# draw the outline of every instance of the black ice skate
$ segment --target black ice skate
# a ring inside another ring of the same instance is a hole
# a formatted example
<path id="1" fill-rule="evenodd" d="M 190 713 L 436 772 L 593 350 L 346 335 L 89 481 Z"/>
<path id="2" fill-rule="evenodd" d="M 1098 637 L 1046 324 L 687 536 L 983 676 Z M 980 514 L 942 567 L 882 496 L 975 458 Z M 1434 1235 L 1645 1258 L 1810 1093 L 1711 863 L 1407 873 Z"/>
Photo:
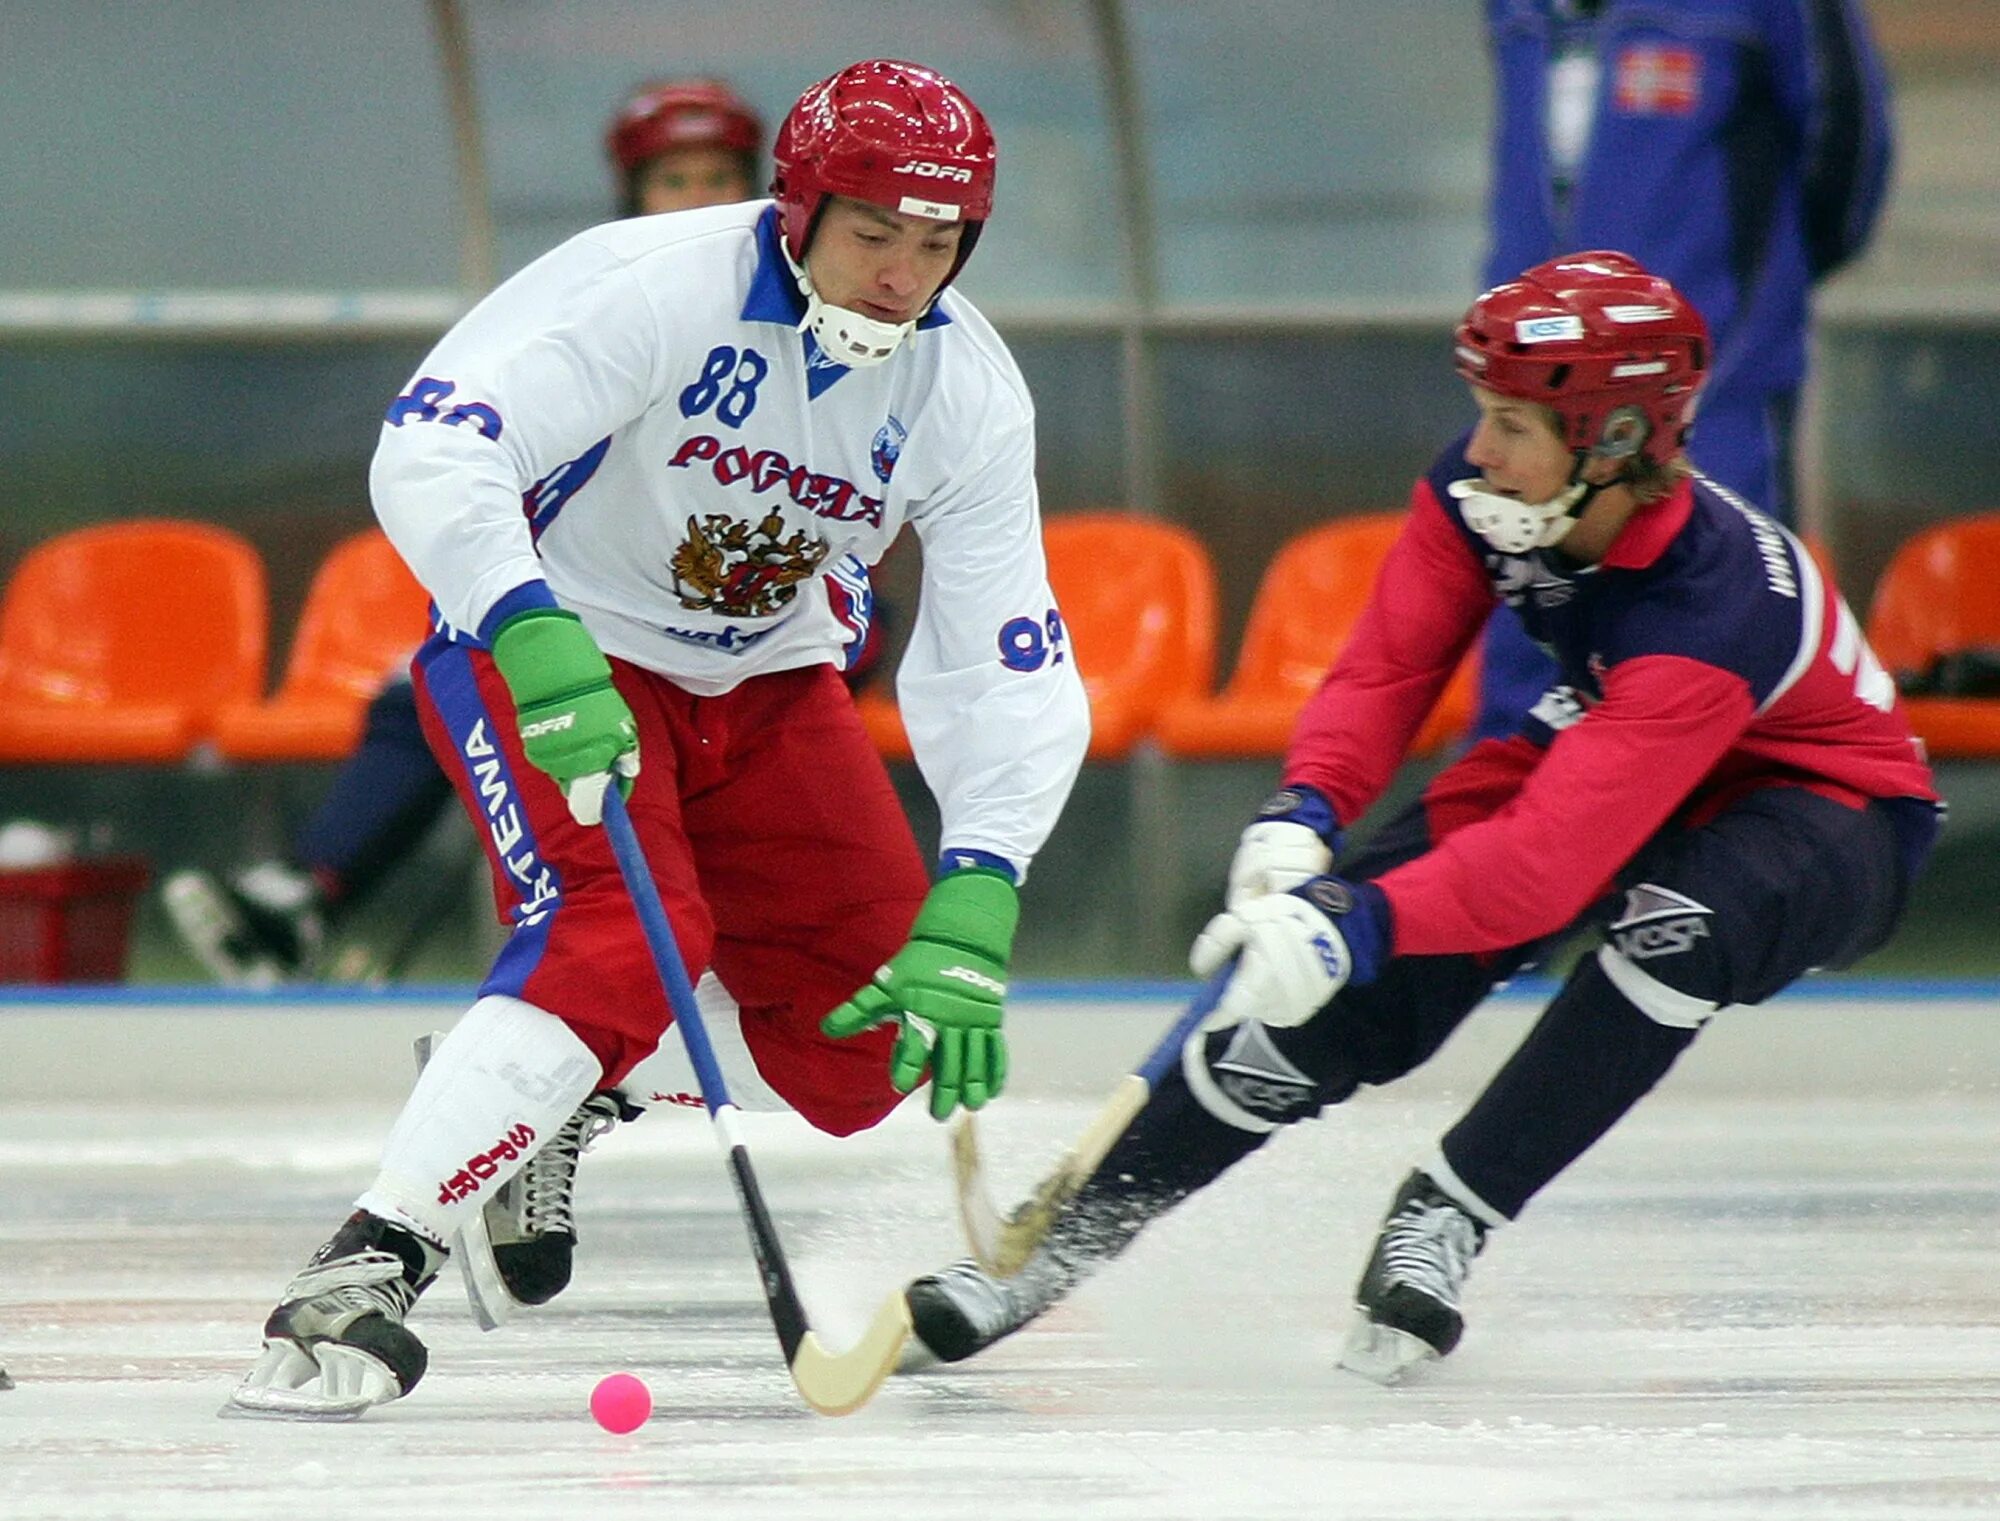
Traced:
<path id="1" fill-rule="evenodd" d="M 249 867 L 225 881 L 199 869 L 174 872 L 162 887 L 162 898 L 169 918 L 185 947 L 225 986 L 267 988 L 315 974 L 324 945 L 325 929 L 318 888 L 309 876 L 275 861 Z"/>
<path id="2" fill-rule="evenodd" d="M 1458 1303 L 1472 1260 L 1484 1246 L 1488 1228 L 1442 1191 L 1425 1172 L 1415 1171 L 1405 1180 L 1394 1199 L 1355 1295 L 1359 1317 L 1339 1360 L 1342 1367 L 1380 1383 L 1394 1383 L 1414 1364 L 1448 1355 L 1458 1343 L 1465 1327 Z"/>
<path id="3" fill-rule="evenodd" d="M 406 1395 L 425 1374 L 427 1349 L 404 1325 L 405 1316 L 441 1266 L 445 1252 L 407 1229 L 357 1210 L 284 1290 L 282 1300 L 265 1323 L 263 1355 L 219 1413 L 304 1420 L 352 1420 L 371 1406 Z"/>
<path id="4" fill-rule="evenodd" d="M 570 1281 L 577 1238 L 574 1220 L 574 1185 L 579 1156 L 622 1118 L 630 1118 L 614 1093 L 600 1092 L 587 1097 L 564 1125 L 468 1221 L 454 1242 L 475 1319 L 484 1330 L 497 1329 L 518 1307 L 544 1304 L 561 1292 Z"/>
<path id="5" fill-rule="evenodd" d="M 913 1372 L 940 1362 L 961 1362 L 1021 1328 L 1049 1309 L 1073 1287 L 1078 1278 L 1044 1251 L 1037 1252 L 1016 1276 L 1004 1278 L 985 1272 L 974 1259 L 964 1259 L 913 1281 L 904 1292 L 914 1334 L 904 1353 L 899 1372 Z"/>

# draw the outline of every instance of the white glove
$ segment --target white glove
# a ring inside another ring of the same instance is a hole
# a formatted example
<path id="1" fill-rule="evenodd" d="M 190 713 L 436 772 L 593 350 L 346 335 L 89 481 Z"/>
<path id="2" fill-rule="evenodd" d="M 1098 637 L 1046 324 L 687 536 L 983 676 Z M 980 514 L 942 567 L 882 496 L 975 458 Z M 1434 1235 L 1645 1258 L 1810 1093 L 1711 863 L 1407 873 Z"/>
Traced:
<path id="1" fill-rule="evenodd" d="M 1303 824 L 1286 821 L 1264 821 L 1251 824 L 1243 832 L 1229 870 L 1226 906 L 1233 911 L 1264 895 L 1286 893 L 1310 879 L 1330 871 L 1334 854 L 1318 832 Z"/>
<path id="2" fill-rule="evenodd" d="M 1353 957 L 1341 932 L 1325 914 L 1289 891 L 1254 898 L 1209 920 L 1190 951 L 1190 967 L 1198 976 L 1211 977 L 1235 954 L 1240 959 L 1221 1000 L 1202 1025 L 1205 1030 L 1225 1029 L 1248 1019 L 1279 1028 L 1300 1025 L 1313 1016 L 1346 984 L 1353 971 Z"/>

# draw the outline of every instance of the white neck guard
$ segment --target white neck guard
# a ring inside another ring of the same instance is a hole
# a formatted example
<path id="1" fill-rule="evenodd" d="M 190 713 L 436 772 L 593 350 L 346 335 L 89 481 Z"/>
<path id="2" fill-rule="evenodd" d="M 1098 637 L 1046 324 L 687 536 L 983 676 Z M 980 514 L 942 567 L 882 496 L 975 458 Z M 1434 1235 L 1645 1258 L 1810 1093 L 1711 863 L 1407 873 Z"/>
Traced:
<path id="1" fill-rule="evenodd" d="M 826 304 L 802 278 L 808 307 L 799 329 L 810 332 L 828 357 L 843 365 L 858 369 L 885 362 L 916 328 L 916 322 L 884 323 L 843 307 Z"/>
<path id="2" fill-rule="evenodd" d="M 1589 493 L 1590 487 L 1581 482 L 1573 483 L 1556 496 L 1542 503 L 1531 503 L 1485 491 L 1477 478 L 1451 482 L 1446 489 L 1460 504 L 1465 524 L 1503 554 L 1521 554 L 1558 544 L 1576 524 L 1570 511 Z"/>
<path id="3" fill-rule="evenodd" d="M 780 244 L 806 302 L 806 310 L 797 330 L 811 333 L 822 351 L 833 361 L 852 368 L 866 368 L 885 362 L 916 329 L 916 322 L 885 323 L 846 308 L 825 303 L 814 288 L 807 270 Z"/>

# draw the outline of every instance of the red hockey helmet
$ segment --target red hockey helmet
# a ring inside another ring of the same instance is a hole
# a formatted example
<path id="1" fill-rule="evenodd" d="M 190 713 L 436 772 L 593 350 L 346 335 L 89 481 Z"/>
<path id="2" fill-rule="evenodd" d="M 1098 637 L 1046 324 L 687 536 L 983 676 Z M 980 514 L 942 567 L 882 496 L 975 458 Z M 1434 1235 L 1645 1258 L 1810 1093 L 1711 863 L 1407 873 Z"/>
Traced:
<path id="1" fill-rule="evenodd" d="M 1693 403 L 1708 364 L 1708 333 L 1702 317 L 1677 289 L 1622 252 L 1600 250 L 1570 254 L 1541 264 L 1479 296 L 1455 331 L 1455 368 L 1469 382 L 1507 397 L 1547 405 L 1557 414 L 1568 447 L 1611 458 L 1639 456 L 1663 465 L 1679 454 L 1692 421 Z"/>
<path id="2" fill-rule="evenodd" d="M 754 109 L 728 85 L 717 79 L 696 78 L 651 83 L 640 88 L 617 112 L 606 132 L 606 150 L 620 171 L 628 176 L 648 161 L 672 149 L 706 146 L 755 156 L 764 137 L 763 122 Z"/>
<path id="3" fill-rule="evenodd" d="M 982 113 L 959 87 L 928 67 L 880 58 L 851 65 L 805 91 L 781 124 L 774 148 L 775 176 L 772 186 L 788 251 L 802 265 L 816 221 L 829 196 L 841 195 L 903 213 L 964 224 L 955 276 L 991 211 L 997 163 L 996 141 Z"/>

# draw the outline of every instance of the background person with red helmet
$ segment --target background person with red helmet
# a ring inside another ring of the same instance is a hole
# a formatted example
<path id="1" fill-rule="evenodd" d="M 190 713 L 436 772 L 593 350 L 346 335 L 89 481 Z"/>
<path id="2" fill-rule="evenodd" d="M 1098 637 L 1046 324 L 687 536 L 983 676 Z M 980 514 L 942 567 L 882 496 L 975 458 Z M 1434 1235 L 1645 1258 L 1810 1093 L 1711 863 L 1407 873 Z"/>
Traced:
<path id="1" fill-rule="evenodd" d="M 618 179 L 620 216 L 649 215 L 749 200 L 757 194 L 760 177 L 759 157 L 764 139 L 763 122 L 754 108 L 726 83 L 716 79 L 697 78 L 648 83 L 619 108 L 606 133 L 606 150 Z"/>
<path id="2" fill-rule="evenodd" d="M 842 1136 L 875 1124 L 926 1079 L 935 1117 L 987 1102 L 1006 1082 L 1003 1010 L 1021 878 L 1052 828 L 1086 751 L 1089 709 L 1046 574 L 1035 484 L 1033 406 L 1011 355 L 975 307 L 950 287 L 993 207 L 997 148 L 984 116 L 956 84 L 917 64 L 871 59 L 807 89 L 777 134 L 774 200 L 614 222 L 572 238 L 501 285 L 446 335 L 387 409 L 370 481 L 379 518 L 443 616 L 413 665 L 425 732 L 487 846 L 508 938 L 469 1011 L 433 1052 L 355 1210 L 284 1291 L 235 1406 L 260 1413 L 344 1416 L 410 1392 L 427 1358 L 404 1318 L 465 1230 L 552 1135 L 584 1136 L 620 1115 L 632 1069 L 659 1049 L 671 1015 L 601 822 L 607 788 L 623 792 L 690 974 L 714 969 L 740 1006 L 708 1030 L 740 1107 L 792 1107 L 818 1128 Z M 908 524 L 923 544 L 922 593 L 897 689 L 913 749 L 940 807 L 942 848 L 934 881 L 836 668 L 851 634 L 826 586 L 850 555 L 871 564 Z"/>
<path id="3" fill-rule="evenodd" d="M 1017 1278 L 997 1279 L 964 1262 L 917 1281 L 907 1292 L 919 1338 L 940 1358 L 964 1358 L 1031 1319 L 1158 1215 L 1294 1122 L 1423 1064 L 1488 993 L 1554 937 L 1590 926 L 1604 942 L 1576 965 L 1519 1050 L 1398 1191 L 1355 1296 L 1361 1314 L 1342 1361 L 1379 1380 L 1452 1350 L 1464 1328 L 1458 1296 L 1481 1246 L 1642 1098 L 1718 1011 L 1758 1005 L 1813 968 L 1844 966 L 1887 940 L 1934 835 L 1938 814 L 1930 771 L 1852 614 L 1794 537 L 1743 499 L 1690 473 L 1681 441 L 1710 354 L 1706 325 L 1678 290 L 1619 252 L 1586 252 L 1542 264 L 1479 297 L 1455 332 L 1455 356 L 1479 419 L 1414 485 L 1408 517 L 1352 638 L 1297 725 L 1277 792 L 1241 836 L 1222 911 L 1199 935 L 1190 962 L 1203 977 L 1234 967 L 1218 1006 Z M 1493 607 L 1503 602 L 1560 656 L 1563 681 L 1518 737 L 1482 742 L 1438 775 L 1419 801 L 1349 855 L 1341 835 L 1383 792 L 1425 716 Z"/>

